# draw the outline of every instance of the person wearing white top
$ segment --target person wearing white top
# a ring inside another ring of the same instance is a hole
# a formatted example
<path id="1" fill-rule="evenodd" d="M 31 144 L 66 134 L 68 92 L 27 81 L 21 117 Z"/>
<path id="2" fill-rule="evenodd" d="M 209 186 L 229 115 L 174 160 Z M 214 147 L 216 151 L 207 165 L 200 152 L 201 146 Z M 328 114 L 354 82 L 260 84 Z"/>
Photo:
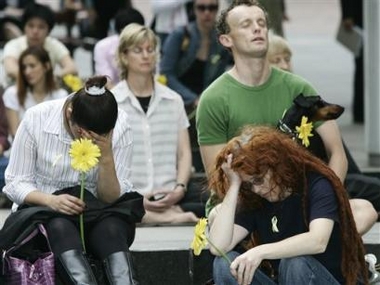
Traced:
<path id="1" fill-rule="evenodd" d="M 118 60 L 123 80 L 118 83 L 112 90 L 120 107 L 129 114 L 134 137 L 134 149 L 132 159 L 133 170 L 132 171 L 131 180 L 137 191 L 145 197 L 144 202 L 146 213 L 143 219 L 143 223 L 169 223 L 192 222 L 197 221 L 199 217 L 204 215 L 204 205 L 201 201 L 201 189 L 186 189 L 191 175 L 191 153 L 188 130 L 189 124 L 182 99 L 177 93 L 154 80 L 154 72 L 157 56 L 157 38 L 151 29 L 138 24 L 130 24 L 121 31 L 118 52 Z"/>
<path id="2" fill-rule="evenodd" d="M 37 46 L 33 46 L 26 49 L 20 56 L 18 61 L 19 71 L 17 85 L 10 86 L 5 91 L 3 97 L 8 122 L 11 136 L 14 137 L 20 122 L 23 117 L 26 110 L 35 105 L 42 102 L 66 97 L 68 94 L 66 90 L 57 87 L 54 78 L 51 61 L 50 61 L 48 53 L 41 47 Z"/>
<path id="3" fill-rule="evenodd" d="M 13 228 L 25 223 L 25 215 L 29 218 L 29 224 L 33 224 L 35 218 L 44 224 L 48 234 L 51 249 L 59 264 L 58 273 L 64 284 L 97 284 L 89 263 L 83 254 L 84 250 L 103 262 L 106 268 L 105 273 L 110 284 L 136 284 L 129 248 L 134 240 L 135 230 L 135 223 L 140 222 L 144 214 L 143 197 L 132 189 L 132 185 L 129 181 L 131 170 L 132 136 L 127 114 L 118 108 L 117 103 L 112 93 L 105 86 L 108 79 L 104 76 L 89 78 L 84 87 L 67 98 L 45 102 L 28 109 L 20 125 L 14 140 L 8 167 L 5 174 L 6 184 L 2 191 L 14 202 L 13 213 L 7 218 L 15 223 L 5 222 Z M 95 167 L 86 172 L 84 200 L 79 198 L 81 190 L 80 182 L 81 172 L 76 170 L 71 165 L 70 152 L 72 141 L 80 138 L 92 140 L 99 148 L 101 154 Z M 82 242 L 79 232 L 79 216 L 83 213 L 86 249 Z M 9 235 L 12 229 L 2 228 L 0 235 Z"/>
<path id="4" fill-rule="evenodd" d="M 77 69 L 68 49 L 58 40 L 48 36 L 55 24 L 55 18 L 54 14 L 49 7 L 36 3 L 27 6 L 22 17 L 22 22 L 25 35 L 21 36 L 10 41 L 4 46 L 3 61 L 5 72 L 7 77 L 6 80 L 7 87 L 15 81 L 18 74 L 18 59 L 21 53 L 29 46 L 39 46 L 46 49 L 50 57 L 53 71 L 58 64 L 60 68 L 58 76 L 62 76 L 68 74 L 77 74 Z"/>

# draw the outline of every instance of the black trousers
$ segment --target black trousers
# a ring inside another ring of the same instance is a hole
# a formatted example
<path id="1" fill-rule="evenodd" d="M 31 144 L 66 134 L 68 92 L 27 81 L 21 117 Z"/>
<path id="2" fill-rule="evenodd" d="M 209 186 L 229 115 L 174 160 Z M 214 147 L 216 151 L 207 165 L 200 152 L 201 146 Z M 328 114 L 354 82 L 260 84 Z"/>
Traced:
<path id="1" fill-rule="evenodd" d="M 84 227 L 84 236 L 86 251 L 100 260 L 103 260 L 111 254 L 117 252 L 124 251 L 128 251 L 135 237 L 135 224 L 128 223 L 120 217 L 114 216 L 109 216 L 99 221 L 86 223 Z M 48 233 L 49 240 L 53 253 L 57 256 L 66 251 L 74 249 L 79 251 L 83 251 L 83 247 L 80 235 L 79 226 L 79 215 L 77 223 L 72 220 L 64 217 L 60 217 L 52 218 L 46 225 L 46 229 Z"/>
<path id="2" fill-rule="evenodd" d="M 364 56 L 363 47 L 360 54 L 355 60 L 354 85 L 353 111 L 353 119 L 355 123 L 363 123 L 364 121 L 364 111 L 365 113 L 364 106 Z"/>

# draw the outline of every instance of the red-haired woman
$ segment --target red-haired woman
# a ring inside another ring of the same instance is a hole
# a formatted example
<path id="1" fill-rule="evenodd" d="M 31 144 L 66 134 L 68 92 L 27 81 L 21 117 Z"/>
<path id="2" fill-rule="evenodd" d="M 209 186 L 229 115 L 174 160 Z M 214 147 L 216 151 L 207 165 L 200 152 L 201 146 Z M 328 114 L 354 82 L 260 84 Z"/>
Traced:
<path id="1" fill-rule="evenodd" d="M 232 261 L 231 266 L 218 256 L 214 262 L 214 277 L 216 284 L 355 284 L 362 280 L 366 284 L 366 271 L 363 245 L 356 229 L 346 193 L 339 179 L 329 167 L 287 136 L 270 127 L 248 127 L 237 137 L 230 141 L 217 157 L 215 170 L 210 177 L 210 189 L 214 189 L 223 202 L 210 213 L 210 238 L 215 246 L 228 254 Z M 251 246 L 242 253 L 236 250 L 241 241 L 247 241 Z M 211 252 L 216 255 L 220 255 L 216 249 L 211 246 Z"/>

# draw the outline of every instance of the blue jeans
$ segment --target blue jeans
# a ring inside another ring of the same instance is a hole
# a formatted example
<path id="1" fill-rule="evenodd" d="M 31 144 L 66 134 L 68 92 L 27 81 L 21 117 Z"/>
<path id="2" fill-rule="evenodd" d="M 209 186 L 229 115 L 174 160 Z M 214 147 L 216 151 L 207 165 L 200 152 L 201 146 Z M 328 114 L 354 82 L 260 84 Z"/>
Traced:
<path id="1" fill-rule="evenodd" d="M 323 265 L 311 256 L 300 256 L 298 257 L 282 259 L 280 262 L 279 269 L 278 283 L 275 282 L 260 270 L 256 270 L 254 277 L 250 285 L 272 285 L 279 284 L 283 285 L 298 284 L 321 285 L 338 285 L 340 284 Z M 221 257 L 217 257 L 214 259 L 213 270 L 213 276 L 215 284 L 222 285 L 236 285 L 237 282 L 230 272 L 229 264 Z M 227 254 L 231 261 L 241 254 L 232 251 Z"/>
<path id="2" fill-rule="evenodd" d="M 4 176 L 5 170 L 8 164 L 8 158 L 4 156 L 0 156 L 0 192 L 2 192 L 2 189 L 5 185 L 5 181 Z"/>

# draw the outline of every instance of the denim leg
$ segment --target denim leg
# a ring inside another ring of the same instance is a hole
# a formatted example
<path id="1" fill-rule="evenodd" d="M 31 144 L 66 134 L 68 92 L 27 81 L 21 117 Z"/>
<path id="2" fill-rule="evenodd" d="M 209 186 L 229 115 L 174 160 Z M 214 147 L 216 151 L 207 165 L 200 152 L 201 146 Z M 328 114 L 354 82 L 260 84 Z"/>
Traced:
<path id="1" fill-rule="evenodd" d="M 5 181 L 4 176 L 5 170 L 8 164 L 8 158 L 4 156 L 0 156 L 0 192 L 2 192 L 2 189 L 5 185 Z"/>
<path id="2" fill-rule="evenodd" d="M 236 285 L 237 281 L 230 272 L 230 266 L 228 262 L 224 258 L 220 257 L 215 257 L 213 265 L 213 276 L 215 284 L 222 285 Z M 253 281 L 252 280 L 251 285 L 272 285 L 277 284 L 266 275 L 260 270 L 256 270 Z M 227 255 L 231 261 L 232 261 L 241 254 L 234 251 L 227 253 Z"/>
<path id="3" fill-rule="evenodd" d="M 279 284 L 287 285 L 288 284 L 298 284 L 321 285 L 338 285 L 340 284 L 326 268 L 318 261 L 314 257 L 308 256 L 300 256 L 298 257 L 282 259 L 279 266 Z"/>

